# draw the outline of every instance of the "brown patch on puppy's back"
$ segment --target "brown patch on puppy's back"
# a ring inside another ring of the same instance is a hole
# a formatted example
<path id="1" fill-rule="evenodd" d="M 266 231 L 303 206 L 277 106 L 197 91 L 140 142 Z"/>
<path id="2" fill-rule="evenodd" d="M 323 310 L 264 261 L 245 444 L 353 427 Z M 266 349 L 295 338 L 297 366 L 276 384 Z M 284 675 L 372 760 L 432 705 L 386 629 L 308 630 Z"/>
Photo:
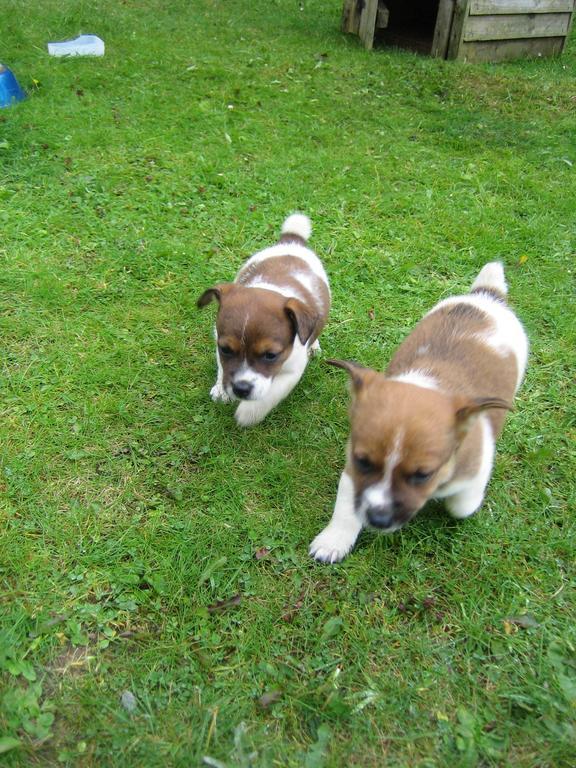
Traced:
<path id="1" fill-rule="evenodd" d="M 293 297 L 302 301 L 316 318 L 310 339 L 310 343 L 314 342 L 319 335 L 326 322 L 330 304 L 330 294 L 329 289 L 325 282 L 311 270 L 305 260 L 295 256 L 285 256 L 281 257 L 271 257 L 250 265 L 240 271 L 237 277 L 237 284 L 244 286 L 250 290 L 258 288 L 259 284 L 272 286 L 281 289 L 286 298 Z M 302 280 L 298 280 L 298 275 L 302 275 Z"/>
<path id="2" fill-rule="evenodd" d="M 479 287 L 471 290 L 470 293 L 474 295 L 485 294 L 499 301 L 504 304 L 507 303 L 505 294 L 497 289 L 493 287 Z"/>
<path id="3" fill-rule="evenodd" d="M 400 346 L 393 357 L 386 371 L 388 377 L 399 376 L 410 371 L 417 370 L 434 379 L 441 390 L 473 399 L 489 396 L 512 402 L 515 393 L 517 377 L 517 363 L 514 354 L 501 355 L 484 340 L 494 329 L 494 323 L 488 314 L 466 302 L 460 302 L 442 307 L 426 316 Z M 491 409 L 487 411 L 496 437 L 501 430 L 506 414 L 500 410 Z"/>
<path id="4" fill-rule="evenodd" d="M 280 244 L 295 243 L 302 246 L 307 247 L 307 241 L 299 235 L 290 233 L 286 233 L 281 235 L 279 242 Z"/>

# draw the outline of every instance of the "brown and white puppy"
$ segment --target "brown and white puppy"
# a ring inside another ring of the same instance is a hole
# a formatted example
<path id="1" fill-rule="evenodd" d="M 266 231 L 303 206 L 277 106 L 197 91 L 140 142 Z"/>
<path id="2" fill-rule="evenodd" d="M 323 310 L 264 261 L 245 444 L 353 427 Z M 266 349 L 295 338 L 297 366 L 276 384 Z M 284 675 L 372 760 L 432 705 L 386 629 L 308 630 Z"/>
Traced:
<path id="1" fill-rule="evenodd" d="M 330 290 L 327 276 L 321 261 L 307 245 L 311 230 L 310 220 L 304 214 L 294 213 L 285 220 L 278 243 L 255 254 L 241 268 L 233 283 L 222 283 L 205 291 L 197 303 L 201 308 L 215 299 L 219 302 L 215 333 L 217 342 L 217 380 L 210 393 L 214 401 L 242 400 L 235 413 L 236 422 L 243 427 L 258 423 L 282 400 L 288 395 L 300 379 L 307 365 L 309 354 L 319 349 L 318 337 L 327 320 L 330 306 Z"/>
<path id="2" fill-rule="evenodd" d="M 426 315 L 400 346 L 384 374 L 348 362 L 329 361 L 349 372 L 352 384 L 351 427 L 346 466 L 341 476 L 332 521 L 313 541 L 309 551 L 317 560 L 331 563 L 341 561 L 351 549 L 364 525 L 390 532 L 400 529 L 432 498 L 443 498 L 449 513 L 456 518 L 470 517 L 481 505 L 492 470 L 495 442 L 503 427 L 505 415 L 523 378 L 528 354 L 528 340 L 520 322 L 506 304 L 507 287 L 501 263 L 485 264 L 467 295 L 447 298 Z"/>

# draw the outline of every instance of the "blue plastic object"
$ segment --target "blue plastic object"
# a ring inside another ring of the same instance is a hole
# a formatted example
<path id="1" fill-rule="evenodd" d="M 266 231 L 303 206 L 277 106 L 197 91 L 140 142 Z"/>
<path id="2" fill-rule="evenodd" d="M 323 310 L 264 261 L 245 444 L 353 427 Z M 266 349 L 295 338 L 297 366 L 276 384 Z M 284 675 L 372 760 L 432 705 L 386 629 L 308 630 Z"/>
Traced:
<path id="1" fill-rule="evenodd" d="M 0 63 L 0 108 L 8 107 L 16 102 L 21 101 L 27 96 L 20 86 L 12 71 Z"/>

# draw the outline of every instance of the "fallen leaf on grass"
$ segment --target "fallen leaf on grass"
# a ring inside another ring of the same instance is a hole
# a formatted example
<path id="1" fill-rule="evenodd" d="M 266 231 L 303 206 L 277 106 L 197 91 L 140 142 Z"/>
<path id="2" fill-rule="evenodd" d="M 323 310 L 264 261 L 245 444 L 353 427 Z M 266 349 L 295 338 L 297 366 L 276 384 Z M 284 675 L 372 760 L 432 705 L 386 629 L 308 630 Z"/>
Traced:
<path id="1" fill-rule="evenodd" d="M 294 605 L 286 609 L 284 613 L 282 614 L 281 619 L 286 622 L 291 622 L 295 617 L 302 607 L 304 598 L 304 591 L 302 591 Z"/>
<path id="2" fill-rule="evenodd" d="M 510 622 L 504 619 L 503 623 L 504 627 L 504 631 L 506 635 L 510 635 L 516 632 L 517 632 L 517 627 L 516 627 Z"/>
<path id="3" fill-rule="evenodd" d="M 213 604 L 208 606 L 207 609 L 209 613 L 214 613 L 221 612 L 231 607 L 237 606 L 241 603 L 242 597 L 239 593 L 230 598 L 223 600 L 218 601 Z"/>
<path id="4" fill-rule="evenodd" d="M 282 692 L 278 690 L 272 690 L 265 693 L 258 699 L 258 703 L 261 708 L 266 709 L 280 699 L 282 695 Z"/>
<path id="5" fill-rule="evenodd" d="M 506 625 L 512 626 L 513 625 L 524 629 L 537 628 L 541 625 L 532 614 L 522 614 L 522 615 L 506 617 L 504 620 L 505 631 L 507 635 L 512 633 L 506 629 Z"/>
<path id="6" fill-rule="evenodd" d="M 215 571 L 219 569 L 227 563 L 227 556 L 222 556 L 208 565 L 202 573 L 198 581 L 199 586 L 203 584 L 208 581 Z"/>
<path id="7" fill-rule="evenodd" d="M 182 501 L 184 496 L 182 488 L 174 485 L 161 485 L 159 488 L 160 493 L 175 501 Z"/>
<path id="8" fill-rule="evenodd" d="M 266 547 L 262 547 L 257 550 L 256 551 L 254 555 L 256 560 L 260 560 L 266 557 L 270 554 L 270 549 Z"/>
<path id="9" fill-rule="evenodd" d="M 121 703 L 124 709 L 131 713 L 137 709 L 137 702 L 136 698 L 132 692 L 126 689 L 121 695 Z"/>
<path id="10" fill-rule="evenodd" d="M 118 632 L 117 637 L 120 639 L 147 639 L 153 637 L 161 632 L 160 628 L 156 626 L 143 627 L 133 626 L 135 627 Z"/>
<path id="11" fill-rule="evenodd" d="M 79 460 L 85 458 L 90 454 L 88 452 L 82 449 L 74 449 L 69 451 L 64 454 L 67 459 L 74 460 Z"/>

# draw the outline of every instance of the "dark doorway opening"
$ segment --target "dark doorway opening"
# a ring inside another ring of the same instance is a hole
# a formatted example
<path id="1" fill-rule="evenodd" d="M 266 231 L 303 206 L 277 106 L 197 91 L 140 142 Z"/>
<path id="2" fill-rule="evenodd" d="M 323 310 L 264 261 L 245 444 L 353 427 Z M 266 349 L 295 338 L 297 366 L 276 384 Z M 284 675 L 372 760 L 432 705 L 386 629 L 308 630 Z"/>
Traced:
<path id="1" fill-rule="evenodd" d="M 410 50 L 427 55 L 431 54 L 440 0 L 385 0 L 385 4 L 389 12 L 387 28 L 377 30 L 375 40 L 376 45 L 392 46 Z"/>

